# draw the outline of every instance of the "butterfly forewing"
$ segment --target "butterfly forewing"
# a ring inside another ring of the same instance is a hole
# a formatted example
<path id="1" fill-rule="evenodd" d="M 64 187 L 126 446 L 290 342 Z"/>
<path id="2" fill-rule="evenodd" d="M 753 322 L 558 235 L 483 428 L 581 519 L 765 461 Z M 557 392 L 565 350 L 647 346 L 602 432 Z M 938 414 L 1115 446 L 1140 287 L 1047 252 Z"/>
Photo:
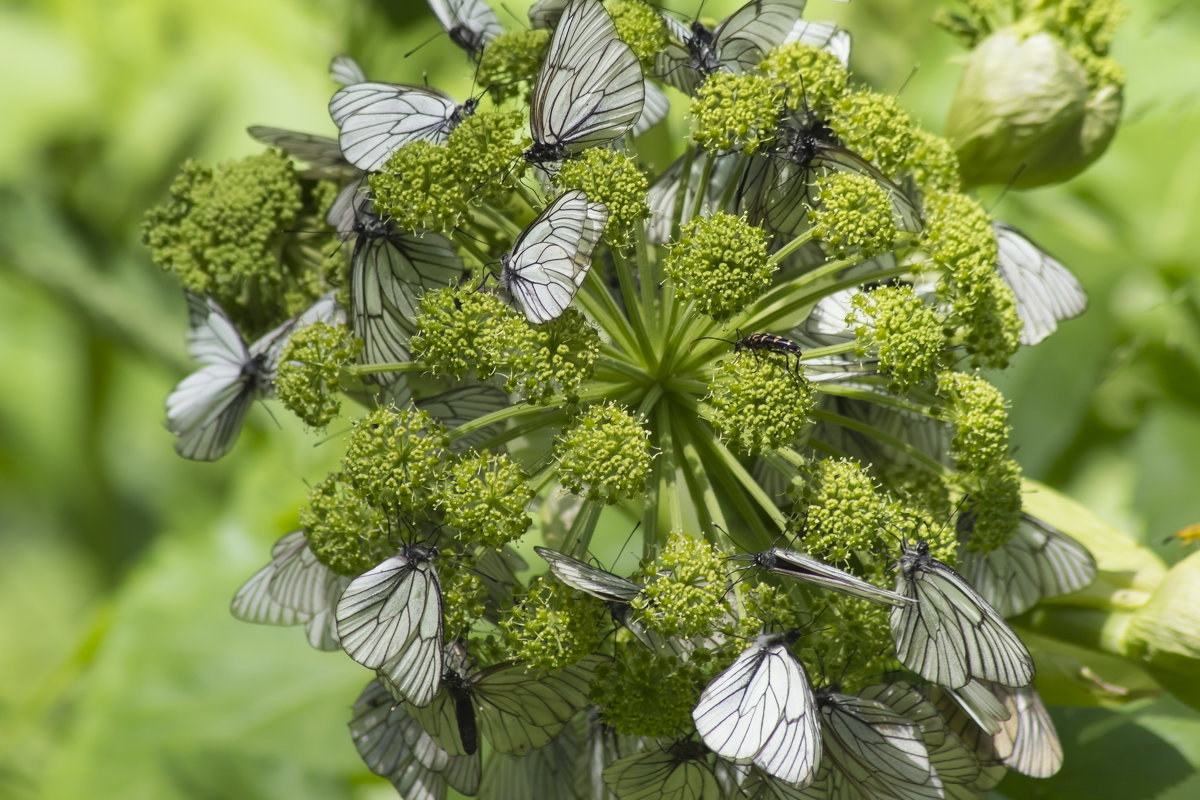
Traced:
<path id="1" fill-rule="evenodd" d="M 890 590 L 877 587 L 846 572 L 800 552 L 778 548 L 754 556 L 754 562 L 769 571 L 836 591 L 876 602 L 898 606 L 905 606 L 914 603 L 911 599 Z"/>
<path id="2" fill-rule="evenodd" d="M 459 119 L 460 107 L 451 97 L 432 88 L 371 82 L 348 85 L 335 93 L 329 105 L 330 114 L 339 129 L 339 143 L 346 160 L 355 167 L 370 172 L 379 171 L 396 150 L 415 141 L 424 140 L 442 143 Z"/>
<path id="3" fill-rule="evenodd" d="M 641 594 L 642 588 L 628 579 L 597 568 L 559 552 L 545 547 L 533 548 L 548 564 L 552 573 L 563 583 L 573 588 L 604 600 L 614 602 L 629 602 Z"/>
<path id="4" fill-rule="evenodd" d="M 1087 296 L 1075 276 L 1063 265 L 1016 228 L 996 221 L 993 225 L 998 247 L 997 270 L 1013 292 L 1017 313 L 1024 323 L 1020 338 L 1021 344 L 1030 345 L 1038 343 L 1055 330 L 1058 323 L 1080 315 L 1087 307 Z"/>
<path id="5" fill-rule="evenodd" d="M 583 191 L 573 190 L 561 195 L 524 230 L 509 253 L 502 257 L 500 284 L 516 298 L 531 323 L 541 323 L 559 317 L 570 304 L 590 268 L 592 253 L 602 234 L 607 220 L 607 211 L 602 204 L 589 202 Z"/>
<path id="6" fill-rule="evenodd" d="M 603 771 L 603 781 L 619 800 L 707 800 L 721 797 L 722 793 L 715 775 L 704 759 L 703 748 L 697 749 L 694 742 L 681 742 L 666 748 L 658 748 L 619 759 L 609 764 Z"/>
<path id="7" fill-rule="evenodd" d="M 496 14 L 484 0 L 429 0 L 429 5 L 454 43 L 463 49 L 473 58 L 478 59 L 484 49 L 491 41 L 505 31 Z"/>
<path id="8" fill-rule="evenodd" d="M 587 148 L 608 143 L 628 132 L 641 116 L 645 97 L 644 79 L 637 59 L 630 48 L 617 37 L 615 25 L 602 4 L 593 0 L 573 0 L 567 6 L 555 31 L 536 83 L 531 104 L 530 123 L 534 145 L 530 152 L 531 161 L 552 160 L 575 154 Z"/>
<path id="9" fill-rule="evenodd" d="M 920 730 L 917 726 L 876 701 L 829 691 L 819 699 L 822 730 L 827 754 L 839 779 L 859 787 L 859 792 L 863 797 L 890 796 L 902 798 L 942 798 L 941 784 L 933 770 Z"/>

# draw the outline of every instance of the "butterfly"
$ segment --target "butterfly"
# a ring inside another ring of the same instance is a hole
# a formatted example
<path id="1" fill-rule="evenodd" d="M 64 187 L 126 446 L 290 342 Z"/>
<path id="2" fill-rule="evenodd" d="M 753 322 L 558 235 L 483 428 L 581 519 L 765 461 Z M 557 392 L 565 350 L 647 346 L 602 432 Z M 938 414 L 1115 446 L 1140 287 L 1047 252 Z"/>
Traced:
<path id="1" fill-rule="evenodd" d="M 371 172 L 379 171 L 394 152 L 404 146 L 422 140 L 442 144 L 453 129 L 476 109 L 478 101 L 472 97 L 461 105 L 441 91 L 428 87 L 372 82 L 364 82 L 345 86 L 334 94 L 329 104 L 329 112 L 339 131 L 339 144 L 346 161 L 361 170 Z"/>
<path id="2" fill-rule="evenodd" d="M 1003 616 L 1013 616 L 1023 613 L 1042 599 L 1072 593 L 1089 585 L 1096 576 L 1097 566 L 1093 556 L 1083 545 L 1037 518 L 1023 513 L 1013 534 L 1003 545 L 987 553 L 978 553 L 967 547 L 960 548 L 960 572 L 984 600 Z M 968 542 L 974 525 L 974 514 L 966 510 L 960 513 L 957 525 L 960 541 Z"/>
<path id="3" fill-rule="evenodd" d="M 941 781 L 933 769 L 921 730 L 916 725 L 877 701 L 825 689 L 817 693 L 816 704 L 819 709 L 825 756 L 830 767 L 829 780 L 832 796 L 888 797 L 903 800 L 941 800 L 944 796 Z"/>
<path id="4" fill-rule="evenodd" d="M 310 550 L 303 531 L 295 531 L 281 538 L 272 549 L 271 562 L 257 572 L 237 592 L 231 605 L 232 616 L 247 622 L 286 626 L 305 623 L 310 644 L 321 650 L 336 650 L 339 643 L 333 618 L 333 607 L 351 579 L 332 572 Z"/>
<path id="5" fill-rule="evenodd" d="M 248 346 L 226 313 L 213 299 L 187 291 L 189 314 L 189 352 L 203 367 L 180 382 L 166 400 L 167 428 L 178 437 L 175 448 L 180 455 L 191 460 L 211 461 L 219 459 L 231 449 L 239 434 L 246 413 L 252 401 L 270 396 L 280 358 L 292 332 L 317 322 L 340 324 L 345 318 L 330 292 L 301 314 L 285 322 Z"/>
<path id="6" fill-rule="evenodd" d="M 419 312 L 420 297 L 426 291 L 449 286 L 463 276 L 464 264 L 447 238 L 436 233 L 411 234 L 394 226 L 374 213 L 370 197 L 364 194 L 359 201 L 354 228 L 355 240 L 350 272 L 351 321 L 353 330 L 364 341 L 359 363 L 367 365 L 406 362 L 410 360 L 409 341 L 415 330 L 414 322 Z M 374 380 L 387 386 L 393 402 L 402 406 L 409 401 L 408 383 L 402 373 L 385 373 L 370 376 Z"/>
<path id="7" fill-rule="evenodd" d="M 769 775 L 790 783 L 802 785 L 810 781 L 821 758 L 821 742 L 813 693 L 806 673 L 789 649 L 798 636 L 796 631 L 762 635 L 705 688 L 693 712 L 693 719 L 704 744 L 716 754 L 737 762 L 752 762 Z"/>
<path id="8" fill-rule="evenodd" d="M 596 668 L 606 657 L 594 654 L 560 670 L 543 674 L 532 673 L 525 664 L 506 662 L 477 671 L 470 670 L 457 646 L 452 646 L 441 682 L 441 690 L 429 705 L 411 710 L 442 748 L 452 755 L 469 755 L 478 752 L 480 731 L 495 752 L 522 755 L 549 743 L 578 711 L 587 705 L 589 688 Z"/>
<path id="9" fill-rule="evenodd" d="M 796 234 L 806 226 L 810 191 L 814 170 L 833 170 L 862 175 L 873 180 L 888 196 L 897 230 L 916 233 L 923 229 L 924 222 L 919 208 L 907 192 L 864 158 L 843 146 L 831 128 L 809 111 L 802 111 L 780 122 L 773 145 L 762 154 L 751 158 L 738 190 L 739 205 L 774 230 L 785 234 Z"/>
<path id="10" fill-rule="evenodd" d="M 881 603 L 902 607 L 913 604 L 913 600 L 890 590 L 877 587 L 846 572 L 800 552 L 779 548 L 773 548 L 763 552 L 741 557 L 741 560 L 749 560 L 752 565 L 776 574 L 792 578 L 846 594 Z"/>
<path id="11" fill-rule="evenodd" d="M 584 797 L 579 791 L 579 783 L 585 764 L 584 743 L 577 729 L 578 717 L 560 731 L 546 746 L 535 749 L 523 756 L 516 756 L 498 752 L 491 755 L 479 793 L 479 800 L 524 800 L 528 798 L 560 798 L 567 800 Z"/>
<path id="12" fill-rule="evenodd" d="M 509 406 L 509 396 L 500 388 L 485 384 L 455 388 L 428 398 L 417 401 L 417 406 L 441 422 L 451 431 L 486 414 L 498 411 Z M 454 440 L 452 444 L 455 448 L 477 448 L 501 428 L 499 424 L 478 430 Z"/>
<path id="13" fill-rule="evenodd" d="M 615 25 L 601 3 L 594 0 L 570 0 L 553 34 L 534 88 L 530 111 L 530 127 L 533 144 L 525 152 L 526 161 L 537 164 L 558 161 L 589 148 L 609 143 L 627 133 L 642 116 L 645 97 L 645 83 L 639 62 L 630 47 L 618 38 Z"/>
<path id="14" fill-rule="evenodd" d="M 354 706 L 354 713 L 349 725 L 352 739 L 360 756 L 372 772 L 391 781 L 401 796 L 407 800 L 445 800 L 447 784 L 464 795 L 473 796 L 480 790 L 482 768 L 479 755 L 452 756 L 445 752 L 409 713 L 402 704 L 398 704 L 380 680 L 373 680 L 363 691 Z"/>
<path id="15" fill-rule="evenodd" d="M 1087 296 L 1075 276 L 1062 264 L 1015 227 L 997 221 L 993 226 L 998 247 L 997 270 L 1012 290 L 1018 315 L 1024 323 L 1020 337 L 1021 344 L 1030 345 L 1037 344 L 1056 330 L 1057 323 L 1079 316 L 1087 308 Z"/>
<path id="16" fill-rule="evenodd" d="M 806 0 L 751 0 L 711 30 L 697 20 L 688 26 L 666 14 L 661 15 L 668 29 L 667 47 L 656 56 L 655 69 L 657 76 L 689 95 L 710 75 L 721 70 L 738 73 L 754 70 L 768 52 L 785 41 L 804 8 Z"/>
<path id="17" fill-rule="evenodd" d="M 682 740 L 615 760 L 603 769 L 604 784 L 621 800 L 707 800 L 724 796 L 713 770 L 707 762 L 708 749 L 696 741 Z"/>
<path id="18" fill-rule="evenodd" d="M 498 36 L 504 33 L 504 29 L 494 11 L 482 0 L 429 0 L 430 6 L 453 42 L 468 53 L 473 60 L 478 61 L 485 47 Z"/>
<path id="19" fill-rule="evenodd" d="M 898 564 L 896 592 L 918 602 L 891 610 L 890 626 L 898 658 L 902 664 L 928 680 L 950 688 L 959 688 L 975 677 L 1017 687 L 1031 683 L 1034 673 L 1033 660 L 1028 650 L 999 614 L 956 572 L 931 556 L 927 542 L 919 541 L 914 545 L 906 545 Z"/>
<path id="20" fill-rule="evenodd" d="M 501 257 L 500 285 L 517 300 L 531 323 L 541 323 L 557 318 L 567 309 L 583 281 L 591 264 L 592 253 L 602 234 L 609 214 L 603 204 L 590 202 L 581 190 L 571 190 L 557 197 L 520 235 L 509 252 Z"/>
<path id="21" fill-rule="evenodd" d="M 364 666 L 377 670 L 393 695 L 418 707 L 427 705 L 434 699 L 441 681 L 443 658 L 443 613 L 440 583 L 432 562 L 437 555 L 437 548 L 412 544 L 350 582 L 335 608 L 337 631 L 343 648 L 351 658 Z"/>

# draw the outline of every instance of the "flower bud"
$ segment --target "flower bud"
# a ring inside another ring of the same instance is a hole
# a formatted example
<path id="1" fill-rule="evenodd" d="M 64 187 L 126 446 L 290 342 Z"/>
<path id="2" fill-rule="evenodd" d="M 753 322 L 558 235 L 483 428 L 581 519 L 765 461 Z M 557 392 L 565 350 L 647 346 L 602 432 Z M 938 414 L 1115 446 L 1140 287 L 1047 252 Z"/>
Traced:
<path id="1" fill-rule="evenodd" d="M 1103 153 L 1116 131 L 1122 104 L 1121 86 L 1101 81 L 1093 89 L 1086 69 L 1057 38 L 1043 31 L 1024 38 L 1013 28 L 1005 28 L 986 38 L 969 56 L 946 121 L 946 133 L 959 155 L 964 183 L 968 186 L 1012 181 L 1016 188 L 1028 188 L 1063 181 L 1075 176 Z"/>

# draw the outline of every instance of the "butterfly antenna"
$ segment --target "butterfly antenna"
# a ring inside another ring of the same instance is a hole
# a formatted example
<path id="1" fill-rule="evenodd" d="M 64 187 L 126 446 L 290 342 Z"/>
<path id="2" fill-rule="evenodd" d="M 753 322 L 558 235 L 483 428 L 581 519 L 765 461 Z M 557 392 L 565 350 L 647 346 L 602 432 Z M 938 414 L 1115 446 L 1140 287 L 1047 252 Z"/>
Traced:
<path id="1" fill-rule="evenodd" d="M 639 529 L 643 521 L 638 520 L 619 550 L 615 560 L 614 561 L 614 567 L 617 560 L 619 560 L 625 549 L 629 544 L 633 536 Z"/>
<path id="2" fill-rule="evenodd" d="M 994 209 L 1002 200 L 1013 187 L 1027 166 L 1027 163 L 1022 162 L 1016 169 L 1001 191 L 993 200 L 985 210 L 991 215 Z"/>
<path id="3" fill-rule="evenodd" d="M 908 75 L 897 90 L 895 95 L 898 99 L 902 93 L 912 80 L 917 73 L 920 67 L 919 62 L 913 66 Z"/>
<path id="4" fill-rule="evenodd" d="M 408 58 L 427 45 L 441 34 L 439 33 L 434 33 L 434 34 L 422 41 L 416 46 L 403 54 L 403 58 Z M 426 80 L 426 86 L 428 86 L 428 82 Z"/>
<path id="5" fill-rule="evenodd" d="M 320 439 L 313 444 L 313 448 L 326 444 L 336 438 L 350 432 L 354 428 L 351 426 L 347 426 L 347 427 L 332 433 Z"/>

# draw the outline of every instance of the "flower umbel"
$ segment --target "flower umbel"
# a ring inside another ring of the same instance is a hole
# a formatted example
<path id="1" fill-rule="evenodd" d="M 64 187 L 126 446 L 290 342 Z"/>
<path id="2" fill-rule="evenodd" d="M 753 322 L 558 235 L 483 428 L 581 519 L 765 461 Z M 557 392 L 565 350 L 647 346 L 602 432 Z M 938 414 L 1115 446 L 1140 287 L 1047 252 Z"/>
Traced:
<path id="1" fill-rule="evenodd" d="M 201 371 L 181 385 L 176 413 L 201 434 L 241 422 L 244 383 L 272 389 L 311 427 L 352 416 L 339 471 L 315 483 L 295 534 L 240 594 L 234 609 L 257 622 L 306 622 L 311 640 L 367 666 L 429 736 L 430 764 L 572 746 L 587 709 L 622 736 L 643 737 L 632 753 L 655 754 L 666 736 L 707 772 L 719 757 L 755 765 L 754 780 L 785 779 L 799 790 L 817 780 L 818 708 L 803 722 L 763 722 L 763 741 L 736 752 L 698 711 L 754 657 L 780 665 L 778 676 L 837 675 L 848 692 L 887 668 L 922 670 L 901 620 L 918 598 L 895 593 L 959 561 L 959 527 L 946 522 L 954 503 L 970 495 L 970 552 L 1004 548 L 1021 512 L 1019 468 L 1009 452 L 1006 401 L 984 378 L 954 365 L 1004 367 L 1020 341 L 1016 302 L 997 270 L 1000 253 L 989 213 L 962 192 L 958 161 L 948 142 L 917 127 L 895 98 L 850 85 L 841 38 L 783 44 L 793 25 L 760 20 L 754 3 L 736 13 L 757 38 L 667 20 L 645 2 L 572 0 L 562 8 L 539 5 L 533 30 L 504 33 L 484 12 L 455 38 L 477 40 L 479 100 L 460 107 L 426 86 L 365 84 L 385 98 L 366 105 L 379 124 L 338 122 L 388 156 L 377 173 L 332 170 L 345 186 L 314 182 L 276 151 L 215 169 L 189 164 L 145 229 L 157 261 L 179 273 L 185 286 L 232 306 L 226 339 L 271 329 L 332 287 L 345 287 L 347 329 L 322 322 L 236 352 L 239 369 Z M 640 565 L 628 579 L 586 560 L 609 518 L 640 516 Z M 321 244 L 285 245 L 284 228 L 324 217 L 330 206 L 342 235 L 371 236 L 372 258 L 323 259 Z M 1058 27 L 1077 27 L 1094 54 L 1108 45 L 1103 23 L 1063 11 Z M 539 537 L 565 552 L 540 550 L 554 574 L 533 574 L 513 547 Z M 652 134 L 661 94 L 690 114 L 690 136 L 670 117 Z M 598 764 L 589 779 L 620 788 L 624 764 Z M 945 680 L 952 690 L 993 676 L 967 668 Z M 646 80 L 695 88 L 692 98 L 646 89 Z M 773 749 L 774 724 L 796 748 Z M 753 566 L 735 581 L 728 557 Z M 202 346 L 224 319 L 192 334 Z M 924 780 L 940 787 L 935 758 Z"/>

